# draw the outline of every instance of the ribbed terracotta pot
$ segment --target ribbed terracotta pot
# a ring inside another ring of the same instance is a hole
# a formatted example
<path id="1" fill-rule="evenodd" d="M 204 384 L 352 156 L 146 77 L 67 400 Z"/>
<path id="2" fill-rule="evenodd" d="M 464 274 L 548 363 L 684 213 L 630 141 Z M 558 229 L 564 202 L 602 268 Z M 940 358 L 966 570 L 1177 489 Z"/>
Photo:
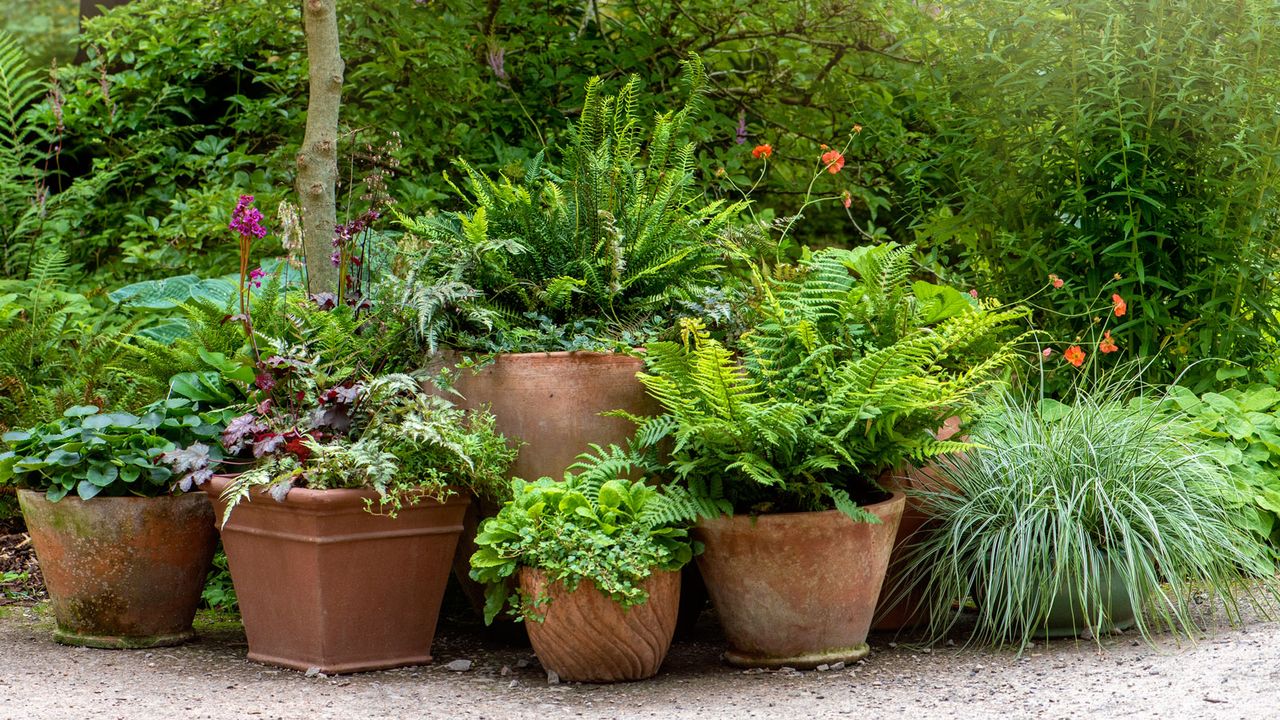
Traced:
<path id="1" fill-rule="evenodd" d="M 193 639 L 192 623 L 216 545 L 212 507 L 203 492 L 151 498 L 99 496 L 88 501 L 68 496 L 55 503 L 47 500 L 43 493 L 23 490 L 17 495 L 52 603 L 56 621 L 55 640 L 67 644 L 106 648 L 144 648 L 178 644 Z"/>
<path id="2" fill-rule="evenodd" d="M 856 522 L 837 511 L 723 517 L 699 522 L 692 535 L 706 546 L 697 561 L 730 646 L 725 659 L 736 666 L 812 668 L 822 664 L 854 661 L 870 653 L 866 642 L 905 501 L 903 493 L 895 493 L 887 500 L 865 507 L 882 521 L 877 524 Z"/>
<path id="3" fill-rule="evenodd" d="M 681 577 L 678 571 L 654 571 L 643 585 L 649 596 L 645 603 L 625 609 L 587 580 L 569 593 L 560 582 L 549 585 L 543 571 L 522 567 L 519 574 L 520 588 L 527 597 L 550 599 L 538 609 L 545 613 L 543 621 L 526 620 L 530 643 L 544 668 L 569 681 L 599 683 L 640 680 L 651 677 L 657 673 L 668 652 L 675 630 L 680 602 Z"/>
<path id="4" fill-rule="evenodd" d="M 378 499 L 374 490 L 323 490 L 293 489 L 283 503 L 258 493 L 236 506 L 221 533 L 244 624 L 251 660 L 301 670 L 316 668 L 331 675 L 431 663 L 430 649 L 468 499 L 457 494 L 443 504 L 429 499 L 402 508 L 395 518 L 367 512 L 365 501 Z M 219 498 L 229 479 L 217 476 L 206 485 L 220 519 L 225 505 Z"/>
<path id="5" fill-rule="evenodd" d="M 495 418 L 496 429 L 514 443 L 523 443 L 508 475 L 532 481 L 544 476 L 560 479 L 579 454 L 588 451 L 591 444 L 623 446 L 636 430 L 626 419 L 602 416 L 606 411 L 623 410 L 640 416 L 660 414 L 660 408 L 634 376 L 645 369 L 642 359 L 622 354 L 583 352 L 545 352 L 497 355 L 492 363 L 477 370 L 463 369 L 458 374 L 453 388 L 462 396 L 449 396 L 458 406 L 469 409 L 488 406 Z M 454 563 L 455 575 L 475 609 L 483 608 L 483 587 L 469 578 L 470 558 L 477 548 L 473 543 L 479 521 L 498 510 L 479 503 L 469 515 Z"/>

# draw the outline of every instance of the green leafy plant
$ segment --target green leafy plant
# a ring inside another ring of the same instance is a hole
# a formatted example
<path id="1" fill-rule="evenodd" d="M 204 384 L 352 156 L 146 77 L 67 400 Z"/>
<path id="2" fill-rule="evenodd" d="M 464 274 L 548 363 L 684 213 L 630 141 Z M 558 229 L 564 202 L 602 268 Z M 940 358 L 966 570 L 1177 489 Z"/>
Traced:
<path id="1" fill-rule="evenodd" d="M 1272 191 L 1280 171 L 1280 121 L 1273 110 L 1280 99 L 1280 65 L 1263 60 L 1280 54 L 1280 40 L 1267 30 L 1280 21 L 1280 8 L 1264 0 L 1223 3 L 1207 0 L 1122 1 L 980 0 L 949 3 L 939 20 L 935 55 L 938 84 L 923 107 L 929 157 L 918 167 L 911 200 L 922 246 L 963 274 L 985 295 L 1026 298 L 1053 272 L 1068 284 L 1058 313 L 1037 313 L 1037 323 L 1059 339 L 1087 335 L 1092 300 L 1105 291 L 1126 297 L 1130 311 L 1113 330 L 1140 355 L 1155 358 L 1151 380 L 1172 380 L 1190 367 L 1182 381 L 1203 391 L 1213 384 L 1211 365 L 1191 363 L 1201 358 L 1228 358 L 1263 368 L 1272 356 L 1280 324 L 1275 305 L 1277 197 Z"/>
<path id="2" fill-rule="evenodd" d="M 1236 523 L 1266 545 L 1272 560 L 1280 559 L 1280 393 L 1272 385 L 1253 385 L 1197 395 L 1185 387 L 1171 386 L 1167 401 L 1176 406 L 1204 441 L 1206 451 L 1230 471 L 1230 483 L 1215 486 L 1222 493 L 1221 500 Z"/>
<path id="3" fill-rule="evenodd" d="M 418 312 L 418 330 L 432 349 L 441 342 L 467 349 L 518 351 L 564 349 L 538 340 L 532 331 L 548 321 L 556 327 L 586 321 L 597 336 L 614 339 L 626 330 L 644 326 L 704 285 L 717 284 L 717 271 L 727 252 L 720 236 L 744 205 L 701 200 L 693 188 L 694 146 L 687 139 L 706 81 L 701 61 L 694 57 L 686 65 L 687 103 L 677 111 L 659 114 L 646 132 L 637 115 L 640 80 L 634 76 L 616 96 L 605 96 L 600 78 L 588 82 L 583 110 L 562 150 L 563 178 L 544 165 L 541 153 L 525 165 L 518 178 L 490 178 L 465 161 L 459 161 L 467 189 L 457 189 L 470 210 L 403 221 L 406 229 L 425 238 L 426 247 L 410 278 L 406 299 Z"/>
<path id="4" fill-rule="evenodd" d="M 935 525 L 915 543 L 904 576 L 923 590 L 930 612 L 930 636 L 940 638 L 955 626 L 962 611 L 953 603 L 971 597 L 978 610 L 971 640 L 986 643 L 1013 643 L 1021 648 L 1045 634 L 1054 605 L 1069 604 L 1077 632 L 1092 630 L 1097 638 L 1113 625 L 1122 606 L 1137 609 L 1136 628 L 1147 639 L 1164 629 L 1191 636 L 1201 615 L 1195 606 L 1205 594 L 1224 605 L 1228 619 L 1238 618 L 1234 591 L 1258 568 L 1261 546 L 1233 523 L 1221 500 L 1232 479 L 1186 418 L 1151 402 L 1123 402 L 1132 382 L 1078 390 L 1070 404 L 1007 393 L 996 396 L 972 432 L 972 447 L 963 454 L 937 459 L 937 479 L 917 491 L 922 510 Z"/>
<path id="5" fill-rule="evenodd" d="M 639 438 L 644 445 L 672 437 L 671 468 L 698 495 L 728 498 L 734 510 L 758 513 L 820 510 L 834 506 L 854 519 L 871 520 L 858 506 L 882 470 L 966 448 L 965 444 L 932 436 L 948 418 L 968 416 L 977 396 L 996 383 L 1015 356 L 1015 341 L 1003 337 L 1022 312 L 981 306 L 954 289 L 908 280 L 910 249 L 883 245 L 815 253 L 798 267 L 781 267 L 773 277 L 757 277 L 759 294 L 749 313 L 749 329 L 731 345 L 713 339 L 695 319 L 681 322 L 681 342 L 654 342 L 646 348 L 647 373 L 638 376 L 668 415 L 642 423 Z"/>
<path id="6" fill-rule="evenodd" d="M 637 466 L 617 447 L 595 456 L 586 456 L 559 482 L 546 477 L 532 483 L 515 478 L 511 484 L 512 499 L 492 518 L 485 520 L 476 539 L 478 549 L 471 559 L 471 578 L 487 584 L 485 616 L 489 623 L 508 605 L 518 618 L 542 620 L 537 608 L 545 605 L 545 598 L 508 597 L 508 582 L 522 566 L 542 570 L 551 582 L 562 582 L 570 592 L 585 580 L 626 608 L 646 602 L 647 594 L 641 586 L 654 570 L 676 570 L 689 562 L 698 549 L 688 538 L 687 527 L 707 509 L 678 488 L 660 488 L 620 478 Z"/>
<path id="7" fill-rule="evenodd" d="M 101 494 L 112 496 L 135 495 L 147 497 L 167 494 L 172 490 L 170 469 L 161 462 L 160 456 L 174 448 L 174 444 L 157 433 L 163 418 L 154 413 L 141 417 L 128 413 L 100 413 L 96 406 L 77 406 L 67 409 L 63 418 L 24 430 L 6 432 L 2 438 L 11 448 L 0 454 L 0 483 L 16 482 L 25 488 L 44 492 L 49 500 L 57 501 L 71 493 L 87 501 Z"/>
<path id="8" fill-rule="evenodd" d="M 496 501 L 505 491 L 503 476 L 515 453 L 495 429 L 492 415 L 482 411 L 463 411 L 439 395 L 424 390 L 422 380 L 403 374 L 392 374 L 318 390 L 304 363 L 284 361 L 278 386 L 286 397 L 293 392 L 320 399 L 273 413 L 271 397 L 259 403 L 255 410 L 232 420 L 222 434 L 222 447 L 231 455 L 251 453 L 255 464 L 232 479 L 222 494 L 228 501 L 224 519 L 256 488 L 267 490 L 279 501 L 292 489 L 370 488 L 378 493 L 378 502 L 369 508 L 394 516 L 406 503 L 415 504 L 425 497 L 443 499 L 462 487 Z"/>

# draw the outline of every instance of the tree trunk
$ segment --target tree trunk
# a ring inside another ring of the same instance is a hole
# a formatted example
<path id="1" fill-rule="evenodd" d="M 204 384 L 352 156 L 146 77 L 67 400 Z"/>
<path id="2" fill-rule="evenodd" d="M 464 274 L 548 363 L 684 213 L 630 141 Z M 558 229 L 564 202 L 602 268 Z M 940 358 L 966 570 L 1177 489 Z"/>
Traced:
<path id="1" fill-rule="evenodd" d="M 336 213 L 337 152 L 339 113 L 344 66 L 340 51 L 336 14 L 336 0 L 303 0 L 303 11 L 309 70 L 309 97 L 305 135 L 297 160 L 298 171 L 296 189 L 300 199 L 308 289 L 310 293 L 338 292 L 338 270 L 331 261 Z"/>

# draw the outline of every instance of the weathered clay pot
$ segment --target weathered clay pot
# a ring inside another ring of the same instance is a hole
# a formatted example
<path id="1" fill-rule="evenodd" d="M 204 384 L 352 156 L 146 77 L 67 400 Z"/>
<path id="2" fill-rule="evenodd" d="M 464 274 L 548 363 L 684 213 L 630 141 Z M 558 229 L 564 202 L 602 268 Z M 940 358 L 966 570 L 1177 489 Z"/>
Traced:
<path id="1" fill-rule="evenodd" d="M 365 501 L 378 498 L 372 490 L 323 490 L 293 489 L 283 503 L 258 493 L 236 506 L 221 532 L 248 642 L 250 660 L 301 670 L 316 668 L 329 675 L 431 663 L 430 650 L 449 572 L 468 499 L 457 494 L 443 504 L 429 499 L 402 508 L 395 518 L 367 512 Z M 207 486 L 220 519 L 226 505 L 219 498 L 229 479 L 217 476 Z"/>
<path id="2" fill-rule="evenodd" d="M 69 496 L 55 503 L 47 500 L 43 493 L 21 490 L 18 498 L 53 606 L 57 627 L 53 637 L 60 643 L 106 648 L 141 648 L 178 644 L 193 638 L 192 623 L 216 545 L 212 507 L 203 493 L 156 497 L 97 497 L 87 501 Z"/>
<path id="3" fill-rule="evenodd" d="M 581 352 L 551 352 L 497 355 L 492 363 L 476 371 L 462 369 L 453 387 L 462 397 L 454 401 L 464 409 L 488 405 L 495 417 L 497 430 L 513 441 L 523 442 L 509 475 L 533 481 L 546 475 L 558 480 L 590 443 L 622 445 L 634 433 L 634 425 L 626 419 L 600 415 L 613 410 L 624 410 L 637 415 L 656 415 L 661 410 L 634 375 L 644 370 L 642 359 L 620 354 Z"/>
<path id="4" fill-rule="evenodd" d="M 854 661 L 870 652 L 866 640 L 905 502 L 903 493 L 894 493 L 889 499 L 866 507 L 882 521 L 878 524 L 855 522 L 838 511 L 724 517 L 699 522 L 692 535 L 705 544 L 705 552 L 696 559 L 730 646 L 725 659 L 737 666 L 812 668 L 821 664 Z"/>
<path id="5" fill-rule="evenodd" d="M 519 578 L 521 590 L 532 598 L 549 598 L 550 602 L 538 609 L 545 613 L 543 621 L 526 620 L 529 638 L 535 652 L 543 666 L 565 680 L 597 683 L 640 680 L 656 675 L 667 654 L 675 631 L 680 600 L 680 572 L 655 570 L 643 585 L 650 596 L 645 603 L 625 609 L 588 581 L 582 581 L 573 592 L 567 592 L 560 582 L 549 585 L 541 570 L 521 568 Z"/>
<path id="6" fill-rule="evenodd" d="M 607 411 L 624 410 L 640 416 L 660 414 L 660 408 L 634 376 L 645 369 L 642 359 L 622 354 L 582 352 L 547 352 L 497 355 L 493 362 L 475 371 L 462 369 L 453 387 L 461 396 L 449 397 L 460 407 L 471 409 L 488 406 L 495 418 L 496 429 L 514 443 L 522 443 L 508 476 L 534 480 L 544 476 L 560 479 L 566 470 L 591 444 L 623 446 L 635 431 L 634 424 L 622 418 L 601 416 Z M 485 517 L 495 514 L 498 508 L 479 503 L 469 514 L 453 565 L 460 586 L 476 609 L 483 608 L 483 587 L 469 578 L 470 558 L 477 549 L 473 541 L 478 523 Z"/>
<path id="7" fill-rule="evenodd" d="M 930 620 L 926 595 L 906 573 L 912 546 L 923 539 L 930 529 L 927 516 L 920 508 L 918 499 L 908 495 L 896 535 L 888 569 L 879 600 L 872 630 L 879 632 L 893 632 L 923 625 Z M 880 477 L 879 484 L 887 490 L 908 492 L 913 488 L 924 488 L 937 481 L 936 468 L 930 467 L 925 468 L 907 467 Z"/>

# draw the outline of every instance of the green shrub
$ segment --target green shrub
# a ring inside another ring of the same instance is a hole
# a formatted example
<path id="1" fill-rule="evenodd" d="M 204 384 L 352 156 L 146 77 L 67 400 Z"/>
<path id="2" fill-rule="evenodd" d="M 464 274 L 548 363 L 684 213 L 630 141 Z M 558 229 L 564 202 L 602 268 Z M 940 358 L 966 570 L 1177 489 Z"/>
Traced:
<path id="1" fill-rule="evenodd" d="M 1255 385 L 1196 395 L 1186 388 L 1177 386 L 1170 388 L 1170 401 L 1184 414 L 1203 440 L 1208 452 L 1230 471 L 1231 483 L 1219 487 L 1222 501 L 1236 523 L 1268 547 L 1272 559 L 1280 559 L 1280 393 L 1272 385 Z"/>
<path id="2" fill-rule="evenodd" d="M 1120 344 L 1156 360 L 1151 380 L 1169 380 L 1201 357 L 1233 359 L 1257 366 L 1265 364 L 1280 324 L 1274 308 L 1280 197 L 1271 190 L 1280 176 L 1280 64 L 1280 38 L 1272 30 L 1280 21 L 1280 7 L 1264 0 L 1225 3 L 1214 0 L 1087 0 L 1065 3 L 1054 0 L 983 0 L 947 4 L 939 25 L 936 85 L 929 90 L 931 102 L 916 106 L 929 125 L 927 172 L 912 194 L 921 242 L 944 266 L 955 263 L 983 295 L 1024 299 L 1042 288 L 1049 273 L 1061 276 L 1074 300 L 1036 318 L 1054 337 L 1069 343 L 1089 334 L 1091 307 L 1102 294 L 1118 293 L 1128 301 L 1129 312 L 1113 330 Z M 1199 364 L 1186 379 L 1191 384 L 1211 384 L 1213 368 Z"/>

